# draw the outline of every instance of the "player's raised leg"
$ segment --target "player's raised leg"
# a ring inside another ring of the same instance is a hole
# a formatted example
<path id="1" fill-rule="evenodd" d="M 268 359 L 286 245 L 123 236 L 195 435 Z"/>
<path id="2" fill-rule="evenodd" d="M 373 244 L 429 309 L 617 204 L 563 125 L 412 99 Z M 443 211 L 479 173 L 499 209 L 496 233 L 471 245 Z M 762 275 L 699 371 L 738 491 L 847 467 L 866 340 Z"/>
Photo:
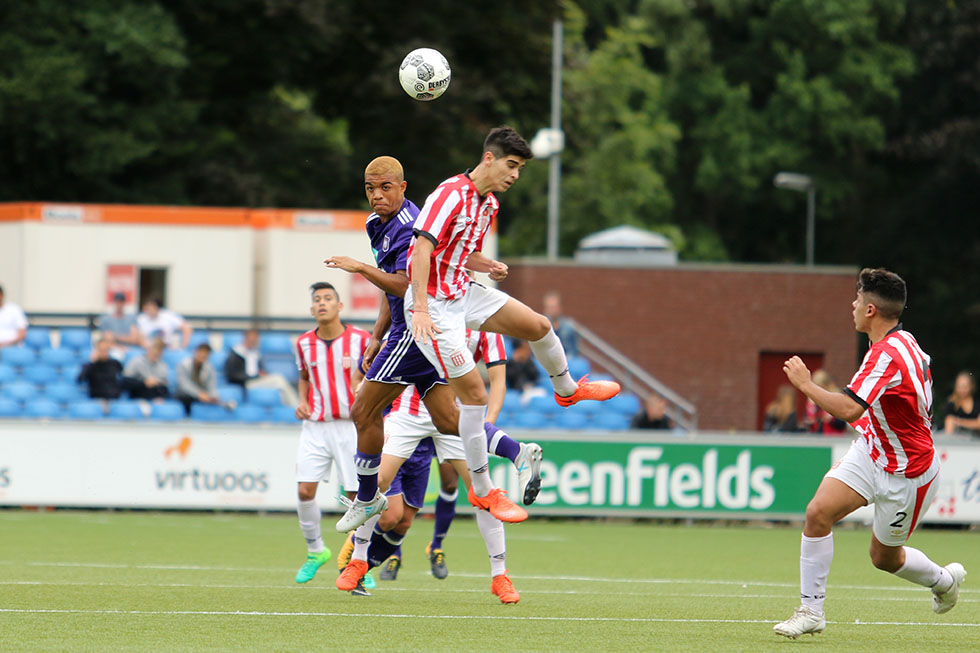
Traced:
<path id="1" fill-rule="evenodd" d="M 518 474 L 519 487 L 522 493 L 522 502 L 526 505 L 531 505 L 536 499 L 541 486 L 540 470 L 543 454 L 541 446 L 536 443 L 521 443 L 511 438 L 503 431 L 489 422 L 485 426 L 488 444 L 488 452 L 511 460 L 514 464 Z"/>
<path id="2" fill-rule="evenodd" d="M 479 330 L 499 333 L 528 341 L 535 356 L 544 367 L 553 383 L 557 403 L 566 407 L 584 400 L 608 400 L 620 392 L 620 385 L 612 381 L 589 381 L 585 376 L 577 382 L 571 378 L 564 349 L 548 318 L 534 311 L 521 302 L 496 290 L 475 285 L 467 296 L 470 303 L 469 313 L 479 316 L 479 305 L 494 301 L 494 295 L 504 295 L 507 301 L 479 326 Z"/>

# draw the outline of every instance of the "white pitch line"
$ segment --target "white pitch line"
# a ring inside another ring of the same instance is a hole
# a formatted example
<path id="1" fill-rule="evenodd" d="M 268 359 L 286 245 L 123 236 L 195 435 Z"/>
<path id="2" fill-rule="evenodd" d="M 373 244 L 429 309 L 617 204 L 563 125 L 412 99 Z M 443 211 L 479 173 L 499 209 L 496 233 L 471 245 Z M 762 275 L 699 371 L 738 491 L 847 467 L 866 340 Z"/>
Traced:
<path id="1" fill-rule="evenodd" d="M 107 587 L 146 588 L 255 590 L 314 591 L 338 592 L 334 587 L 323 585 L 266 585 L 244 584 L 177 583 L 84 582 L 77 581 L 0 581 L 1 586 Z M 637 592 L 613 592 L 570 590 L 546 590 L 536 589 L 529 592 L 535 595 L 554 595 L 633 596 L 653 598 L 688 598 L 751 599 L 779 600 L 787 598 L 785 594 L 693 593 L 658 592 L 654 594 Z M 433 591 L 431 587 L 397 587 L 387 583 L 379 587 L 382 592 L 429 593 Z M 920 603 L 925 600 L 921 597 L 874 597 L 871 601 Z M 438 593 L 486 593 L 486 589 L 473 589 L 440 587 Z M 980 603 L 980 599 L 971 599 L 961 598 L 958 603 Z M 849 600 L 849 597 L 834 597 L 835 602 Z M 865 597 L 850 600 L 869 601 Z"/>
<path id="2" fill-rule="evenodd" d="M 129 615 L 148 616 L 200 616 L 319 617 L 364 618 L 463 620 L 551 621 L 564 622 L 710 623 L 749 624 L 773 624 L 774 620 L 732 619 L 656 618 L 628 617 L 561 617 L 539 616 L 483 615 L 443 615 L 318 612 L 238 611 L 190 611 L 114 610 L 45 609 L 0 608 L 0 613 L 39 614 Z M 869 626 L 955 627 L 978 628 L 980 623 L 862 621 L 848 622 L 827 621 L 827 624 Z"/>

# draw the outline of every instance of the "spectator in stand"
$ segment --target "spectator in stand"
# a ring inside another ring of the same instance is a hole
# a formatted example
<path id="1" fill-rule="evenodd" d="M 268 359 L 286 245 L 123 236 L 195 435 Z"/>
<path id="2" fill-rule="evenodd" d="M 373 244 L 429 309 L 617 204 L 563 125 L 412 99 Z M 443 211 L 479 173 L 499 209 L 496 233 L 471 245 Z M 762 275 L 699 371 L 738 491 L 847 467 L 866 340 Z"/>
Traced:
<path id="1" fill-rule="evenodd" d="M 183 349 L 188 347 L 193 329 L 182 316 L 168 309 L 163 308 L 159 299 L 155 298 L 149 298 L 143 304 L 143 311 L 137 318 L 138 327 L 145 344 L 155 338 L 161 338 L 168 346 Z"/>
<path id="2" fill-rule="evenodd" d="M 972 373 L 968 371 L 962 371 L 956 376 L 953 393 L 949 397 L 945 410 L 944 431 L 949 434 L 956 433 L 980 437 L 980 406 L 975 398 L 976 383 Z"/>
<path id="3" fill-rule="evenodd" d="M 847 425 L 843 420 L 837 419 L 821 408 L 814 402 L 808 398 L 806 402 L 803 426 L 805 431 L 831 436 L 844 435 Z M 826 370 L 820 369 L 813 373 L 812 379 L 815 384 L 829 392 L 839 392 L 840 388 Z"/>
<path id="4" fill-rule="evenodd" d="M 522 392 L 522 402 L 526 403 L 534 396 L 543 396 L 546 392 L 537 385 L 540 373 L 532 358 L 531 348 L 527 341 L 514 339 L 511 349 L 511 354 L 506 366 L 506 388 Z"/>
<path id="5" fill-rule="evenodd" d="M 766 407 L 763 430 L 770 432 L 799 432 L 796 410 L 796 392 L 791 385 L 785 384 L 778 387 L 777 398 Z"/>
<path id="6" fill-rule="evenodd" d="M 631 429 L 655 429 L 664 430 L 673 428 L 673 422 L 666 414 L 667 401 L 664 398 L 656 394 L 650 394 L 646 400 L 643 408 L 631 419 Z"/>
<path id="7" fill-rule="evenodd" d="M 282 374 L 267 374 L 262 359 L 259 343 L 260 336 L 257 329 L 249 329 L 244 333 L 243 342 L 233 347 L 226 360 L 224 368 L 224 375 L 229 383 L 240 385 L 247 389 L 256 388 L 274 388 L 280 390 L 280 395 L 285 404 L 295 408 L 300 403 L 296 390 Z"/>
<path id="8" fill-rule="evenodd" d="M 127 348 L 131 346 L 142 346 L 143 338 L 138 328 L 136 315 L 125 312 L 126 297 L 124 293 L 118 292 L 113 295 L 113 309 L 99 317 L 100 337 L 108 339 L 112 345 L 111 349 L 113 357 L 122 358 Z"/>
<path id="9" fill-rule="evenodd" d="M 229 410 L 234 410 L 235 406 L 234 402 L 222 402 L 218 396 L 216 371 L 209 361 L 209 356 L 212 350 L 209 344 L 203 342 L 195 348 L 192 355 L 179 363 L 177 367 L 177 383 L 176 396 L 184 405 L 186 413 L 190 415 L 192 404 L 196 402 L 218 405 L 222 405 Z"/>
<path id="10" fill-rule="evenodd" d="M 161 401 L 171 395 L 168 386 L 169 369 L 162 356 L 166 344 L 160 339 L 155 339 L 149 346 L 144 354 L 132 359 L 126 364 L 123 374 L 123 384 L 131 398 Z"/>
<path id="11" fill-rule="evenodd" d="M 578 354 L 577 347 L 577 335 L 573 327 L 562 314 L 561 297 L 557 291 L 548 291 L 543 297 L 543 313 L 551 322 L 554 330 L 565 350 L 567 356 L 574 356 Z"/>
<path id="12" fill-rule="evenodd" d="M 88 383 L 89 397 L 96 399 L 117 399 L 122 393 L 122 364 L 110 355 L 111 341 L 105 338 L 100 338 L 92 350 L 90 362 L 83 365 L 77 381 Z"/>
<path id="13" fill-rule="evenodd" d="M 24 341 L 28 325 L 26 316 L 20 306 L 10 302 L 5 302 L 3 288 L 0 286 L 0 348 L 19 344 Z"/>

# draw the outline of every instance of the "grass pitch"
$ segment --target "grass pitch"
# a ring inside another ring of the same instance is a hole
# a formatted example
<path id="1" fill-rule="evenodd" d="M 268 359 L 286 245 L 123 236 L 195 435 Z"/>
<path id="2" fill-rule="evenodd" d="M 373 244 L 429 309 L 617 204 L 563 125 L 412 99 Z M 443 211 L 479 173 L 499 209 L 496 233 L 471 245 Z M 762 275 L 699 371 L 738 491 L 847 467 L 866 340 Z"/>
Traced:
<path id="1" fill-rule="evenodd" d="M 450 576 L 442 582 L 431 577 L 423 552 L 433 522 L 420 518 L 405 542 L 403 567 L 396 582 L 381 582 L 371 597 L 355 597 L 335 590 L 336 564 L 328 562 L 313 581 L 301 587 L 292 580 L 306 550 L 294 515 L 0 511 L 0 650 L 302 651 L 317 650 L 514 650 L 879 651 L 899 646 L 903 650 L 976 650 L 980 641 L 980 532 L 921 530 L 910 541 L 942 564 L 959 559 L 970 573 L 956 608 L 941 617 L 931 612 L 929 592 L 872 568 L 867 555 L 869 529 L 837 529 L 827 605 L 828 625 L 824 634 L 791 641 L 774 636 L 771 625 L 789 616 L 798 604 L 799 529 L 668 525 L 645 523 L 532 520 L 507 528 L 509 572 L 522 598 L 517 606 L 503 606 L 490 594 L 489 563 L 473 519 L 458 518 L 445 542 Z M 341 538 L 332 532 L 333 516 L 323 520 L 328 546 L 337 551 Z"/>

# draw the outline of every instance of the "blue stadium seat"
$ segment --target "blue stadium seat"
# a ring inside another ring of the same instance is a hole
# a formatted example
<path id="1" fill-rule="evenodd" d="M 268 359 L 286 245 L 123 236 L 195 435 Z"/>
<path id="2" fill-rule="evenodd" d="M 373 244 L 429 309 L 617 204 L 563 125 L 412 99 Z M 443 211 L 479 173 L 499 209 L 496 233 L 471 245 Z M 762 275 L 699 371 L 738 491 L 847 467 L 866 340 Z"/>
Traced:
<path id="1" fill-rule="evenodd" d="M 9 347 L 0 350 L 0 358 L 5 363 L 17 367 L 24 367 L 33 364 L 36 359 L 36 353 L 34 349 L 21 345 Z"/>
<path id="2" fill-rule="evenodd" d="M 248 391 L 248 403 L 259 406 L 270 407 L 282 405 L 279 389 L 271 388 L 254 388 Z"/>
<path id="3" fill-rule="evenodd" d="M 213 350 L 209 357 L 209 361 L 215 369 L 220 379 L 223 378 L 224 372 L 224 366 L 228 356 L 228 352 L 221 350 Z"/>
<path id="4" fill-rule="evenodd" d="M 191 352 L 180 349 L 166 349 L 162 355 L 162 359 L 172 371 L 174 370 L 181 361 L 191 356 Z"/>
<path id="5" fill-rule="evenodd" d="M 579 412 L 574 412 L 574 406 L 558 414 L 554 421 L 554 425 L 558 428 L 565 429 L 584 429 L 588 428 L 591 421 L 587 415 Z"/>
<path id="6" fill-rule="evenodd" d="M 608 411 L 624 415 L 632 416 L 639 412 L 641 405 L 640 400 L 635 395 L 622 393 L 614 397 L 603 403 L 603 407 Z"/>
<path id="7" fill-rule="evenodd" d="M 25 415 L 32 418 L 41 418 L 52 419 L 64 417 L 65 412 L 61 405 L 51 399 L 43 398 L 39 398 L 26 403 L 25 410 Z"/>
<path id="8" fill-rule="evenodd" d="M 83 348 L 75 350 L 75 364 L 79 366 L 83 365 L 91 361 L 92 349 L 90 348 Z"/>
<path id="9" fill-rule="evenodd" d="M 80 400 L 87 399 L 87 395 L 82 385 L 74 383 L 60 381 L 45 387 L 44 394 L 47 397 L 57 402 L 68 403 Z"/>
<path id="10" fill-rule="evenodd" d="M 547 418 L 556 416 L 563 409 L 555 401 L 551 393 L 544 396 L 540 396 L 532 397 L 526 407 L 527 411 L 539 413 Z"/>
<path id="11" fill-rule="evenodd" d="M 225 331 L 222 336 L 222 348 L 224 351 L 228 351 L 242 342 L 244 335 L 244 331 Z"/>
<path id="12" fill-rule="evenodd" d="M 8 398 L 22 402 L 26 402 L 34 399 L 40 394 L 37 387 L 33 383 L 23 380 L 19 380 L 4 384 L 0 388 L 0 392 Z"/>
<path id="13" fill-rule="evenodd" d="M 61 381 L 75 384 L 81 371 L 82 365 L 78 363 L 77 364 L 65 366 L 61 368 Z"/>
<path id="14" fill-rule="evenodd" d="M 25 337 L 25 345 L 36 350 L 51 347 L 50 329 L 46 327 L 32 327 L 28 327 Z"/>
<path id="15" fill-rule="evenodd" d="M 223 402 L 233 401 L 237 404 L 241 404 L 243 401 L 243 390 L 242 386 L 229 384 L 218 385 L 218 395 Z"/>
<path id="16" fill-rule="evenodd" d="M 270 416 L 272 421 L 280 423 L 293 424 L 299 425 L 299 421 L 295 414 L 295 408 L 290 406 L 282 405 L 272 408 L 270 411 Z"/>
<path id="17" fill-rule="evenodd" d="M 77 401 L 70 403 L 68 407 L 69 416 L 74 419 L 96 420 L 104 418 L 103 406 L 98 400 L 84 399 L 86 400 Z"/>
<path id="18" fill-rule="evenodd" d="M 581 415 L 591 417 L 605 410 L 604 404 L 607 402 L 587 400 L 589 401 L 582 401 L 566 409 Z"/>
<path id="19" fill-rule="evenodd" d="M 298 380 L 299 376 L 299 372 L 296 366 L 295 357 L 291 355 L 268 356 L 264 361 L 266 372 L 271 373 L 280 374 L 286 378 L 289 382 L 295 384 Z"/>
<path id="20" fill-rule="evenodd" d="M 245 404 L 238 407 L 235 413 L 235 417 L 238 421 L 246 423 L 257 423 L 269 420 L 267 408 L 252 404 Z"/>
<path id="21" fill-rule="evenodd" d="M 183 405 L 179 402 L 175 400 L 168 400 L 161 403 L 155 403 L 151 404 L 151 412 L 150 419 L 160 421 L 175 421 L 185 419 L 186 415 Z"/>
<path id="22" fill-rule="evenodd" d="M 572 356 L 568 358 L 568 363 L 569 373 L 573 380 L 577 381 L 585 375 L 590 373 L 590 365 L 588 360 L 581 356 Z"/>
<path id="23" fill-rule="evenodd" d="M 549 426 L 549 420 L 541 413 L 530 411 L 524 411 L 519 413 L 515 414 L 513 424 L 515 428 L 539 429 Z"/>
<path id="24" fill-rule="evenodd" d="M 232 419 L 232 413 L 220 405 L 197 403 L 191 405 L 191 412 L 190 417 L 194 420 L 208 422 L 218 422 L 227 421 Z"/>
<path id="25" fill-rule="evenodd" d="M 505 408 L 502 408 L 495 422 L 496 426 L 506 429 L 514 425 L 514 418 L 515 414 Z"/>
<path id="26" fill-rule="evenodd" d="M 13 399 L 4 397 L 0 397 L 0 418 L 4 418 L 19 417 L 23 415 L 23 412 L 18 401 Z"/>
<path id="27" fill-rule="evenodd" d="M 42 364 L 35 364 L 25 368 L 22 373 L 22 378 L 33 383 L 46 386 L 57 382 L 60 377 L 59 373 L 53 366 Z"/>
<path id="28" fill-rule="evenodd" d="M 5 363 L 0 363 L 0 386 L 6 383 L 8 383 L 16 379 L 19 375 L 12 366 Z"/>
<path id="29" fill-rule="evenodd" d="M 626 414 L 607 411 L 603 411 L 593 418 L 591 426 L 593 429 L 616 430 L 625 430 L 629 429 L 631 416 Z"/>
<path id="30" fill-rule="evenodd" d="M 502 407 L 502 410 L 513 411 L 518 411 L 523 409 L 523 406 L 521 402 L 521 392 L 516 390 L 508 389 L 505 395 Z"/>
<path id="31" fill-rule="evenodd" d="M 39 358 L 42 363 L 57 367 L 62 367 L 76 363 L 76 355 L 74 350 L 69 348 L 54 348 L 48 347 L 39 350 Z"/>
<path id="32" fill-rule="evenodd" d="M 85 349 L 90 349 L 92 345 L 92 332 L 84 328 L 66 328 L 60 330 L 60 347 L 68 347 L 76 350 Z"/>
<path id="33" fill-rule="evenodd" d="M 203 343 L 210 345 L 210 333 L 207 331 L 194 331 L 191 335 L 187 348 L 188 350 L 192 351 L 199 345 Z"/>
<path id="34" fill-rule="evenodd" d="M 133 360 L 145 354 L 145 350 L 141 348 L 137 347 L 131 347 L 127 349 L 122 362 L 124 366 Z"/>
<path id="35" fill-rule="evenodd" d="M 269 332 L 261 335 L 260 342 L 260 352 L 266 355 L 277 354 L 290 354 L 294 351 L 291 339 L 288 334 L 280 332 Z"/>
<path id="36" fill-rule="evenodd" d="M 109 418 L 123 420 L 140 420 L 144 418 L 143 412 L 139 401 L 129 400 L 123 400 L 121 399 L 110 402 Z"/>

